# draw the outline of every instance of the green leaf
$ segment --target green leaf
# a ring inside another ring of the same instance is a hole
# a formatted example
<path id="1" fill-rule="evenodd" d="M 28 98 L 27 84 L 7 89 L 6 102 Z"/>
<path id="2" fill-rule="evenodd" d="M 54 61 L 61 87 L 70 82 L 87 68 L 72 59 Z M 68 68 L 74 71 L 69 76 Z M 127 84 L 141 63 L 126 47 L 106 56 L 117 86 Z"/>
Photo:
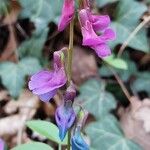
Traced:
<path id="1" fill-rule="evenodd" d="M 46 27 L 47 28 L 43 29 L 41 33 L 41 31 L 38 31 L 42 29 L 39 29 L 39 28 L 34 31 L 31 38 L 28 39 L 22 43 L 18 49 L 19 55 L 21 58 L 25 56 L 31 56 L 36 57 L 41 59 L 42 54 L 42 50 L 46 40 L 48 32 L 48 28 Z"/>
<path id="2" fill-rule="evenodd" d="M 142 15 L 147 9 L 146 5 L 143 4 L 139 2 L 132 0 L 120 0 L 117 8 L 115 12 L 116 16 L 115 20 L 112 24 L 112 27 L 116 30 L 117 34 L 117 38 L 115 41 L 111 42 L 111 46 L 114 47 L 118 44 L 121 44 L 125 42 L 133 30 L 138 26 L 139 22 L 139 20 Z M 144 28 L 138 32 L 130 42 L 128 45 L 133 48 L 144 52 L 149 52 L 149 45 L 147 40 L 146 31 Z"/>
<path id="3" fill-rule="evenodd" d="M 126 60 L 126 63 L 128 67 L 127 70 L 125 70 L 114 68 L 116 72 L 117 74 L 118 72 L 118 74 L 123 81 L 128 81 L 129 79 L 132 75 L 136 75 L 137 74 L 137 70 L 135 62 L 134 62 L 131 60 L 130 59 L 128 53 L 125 52 L 123 56 L 123 60 Z M 113 76 L 113 74 L 107 66 L 103 65 L 99 70 L 99 75 L 102 77 L 108 77 Z"/>
<path id="4" fill-rule="evenodd" d="M 10 62 L 7 62 L 0 64 L 0 75 L 2 80 L 2 84 L 7 88 L 11 96 L 15 97 L 15 98 L 20 94 L 22 87 L 23 89 L 24 83 L 24 73 L 22 72 L 20 67 L 18 67 L 18 65 L 14 63 Z"/>
<path id="5" fill-rule="evenodd" d="M 55 142 L 59 144 L 66 145 L 67 145 L 67 135 L 63 142 L 62 143 L 59 137 L 59 131 L 57 127 L 57 126 L 52 123 L 46 121 L 38 120 L 31 120 L 33 121 L 28 121 L 27 124 L 28 127 L 34 131 L 39 133 L 39 134 L 44 136 L 50 140 Z"/>
<path id="6" fill-rule="evenodd" d="M 80 94 L 78 98 L 83 107 L 87 110 L 97 118 L 104 117 L 107 113 L 108 115 L 109 111 L 115 108 L 116 108 L 116 103 L 115 99 L 112 94 L 106 91 L 105 90 L 105 83 L 101 81 L 101 82 L 97 80 L 93 79 L 92 79 L 90 80 L 89 80 L 84 84 L 80 87 Z"/>
<path id="7" fill-rule="evenodd" d="M 40 65 L 37 59 L 33 58 L 24 58 L 26 59 L 22 59 L 18 64 L 11 62 L 5 62 L 0 64 L 0 75 L 2 82 L 2 83 L 8 90 L 11 96 L 14 96 L 12 97 L 17 98 L 19 95 L 25 83 L 25 77 L 26 75 L 30 75 L 36 72 L 41 69 Z"/>
<path id="8" fill-rule="evenodd" d="M 28 1 L 24 0 L 20 0 L 19 3 L 20 1 L 22 8 L 23 6 L 23 10 L 21 12 L 20 17 L 23 18 L 30 18 L 31 20 L 32 21 L 36 23 L 34 24 L 40 24 L 38 23 L 42 24 L 41 23 L 46 25 L 50 22 L 57 22 L 59 17 L 61 13 L 61 10 L 63 2 L 62 0 L 37 0 L 39 1 L 33 0 Z"/>
<path id="9" fill-rule="evenodd" d="M 130 140 L 126 139 L 121 130 L 119 124 L 116 119 L 112 115 L 108 115 L 100 121 L 90 124 L 86 129 L 86 133 L 90 136 L 91 142 L 91 147 L 96 150 L 102 149 L 103 150 L 143 150 L 137 144 Z"/>
<path id="10" fill-rule="evenodd" d="M 1 0 L 0 3 L 0 15 L 4 15 L 8 12 L 9 8 L 10 2 L 9 0 Z"/>
<path id="11" fill-rule="evenodd" d="M 150 73 L 148 72 L 141 72 L 143 73 L 139 73 L 136 80 L 133 82 L 132 87 L 135 91 L 139 92 L 142 91 L 146 91 L 149 95 L 150 93 Z"/>
<path id="12" fill-rule="evenodd" d="M 128 67 L 127 64 L 123 59 L 119 58 L 113 58 L 115 57 L 111 55 L 111 56 L 108 57 L 104 59 L 103 60 L 110 65 L 114 67 L 120 69 L 124 69 L 125 71 Z"/>
<path id="13" fill-rule="evenodd" d="M 102 7 L 107 4 L 109 3 L 113 3 L 119 1 L 117 0 L 96 0 L 96 3 L 98 7 Z"/>
<path id="14" fill-rule="evenodd" d="M 46 144 L 38 142 L 28 142 L 30 143 L 20 145 L 12 149 L 13 150 L 53 150 L 53 148 Z"/>
<path id="15" fill-rule="evenodd" d="M 23 71 L 25 75 L 32 75 L 38 71 L 41 70 L 41 66 L 38 59 L 31 57 L 26 57 L 24 58 L 20 61 L 18 65 L 21 69 L 21 71 Z"/>

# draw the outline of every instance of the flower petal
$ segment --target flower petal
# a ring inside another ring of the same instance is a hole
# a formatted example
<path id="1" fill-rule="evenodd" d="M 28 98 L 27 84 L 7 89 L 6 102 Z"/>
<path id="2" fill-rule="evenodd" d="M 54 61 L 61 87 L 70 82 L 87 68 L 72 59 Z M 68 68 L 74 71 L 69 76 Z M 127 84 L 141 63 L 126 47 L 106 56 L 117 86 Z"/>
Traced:
<path id="1" fill-rule="evenodd" d="M 106 41 L 113 40 L 115 40 L 116 36 L 116 35 L 113 29 L 109 28 L 105 30 L 103 34 L 102 36 L 101 34 L 101 39 L 102 39 Z"/>
<path id="2" fill-rule="evenodd" d="M 53 90 L 53 91 L 43 94 L 39 95 L 40 99 L 45 102 L 47 102 L 52 98 L 54 97 L 57 91 L 58 90 Z"/>
<path id="3" fill-rule="evenodd" d="M 102 58 L 107 56 L 111 55 L 111 51 L 109 47 L 109 46 L 106 45 L 108 44 L 104 44 L 104 43 L 99 45 L 93 46 L 90 48 L 94 49 L 97 55 Z"/>
<path id="4" fill-rule="evenodd" d="M 109 26 L 110 22 L 110 17 L 107 15 L 91 15 L 91 17 L 93 28 L 95 31 L 103 30 Z"/>
<path id="5" fill-rule="evenodd" d="M 38 88 L 45 85 L 46 83 L 47 85 L 47 82 L 51 80 L 53 75 L 53 72 L 47 71 L 41 71 L 35 74 L 31 77 L 31 82 L 30 80 L 28 85 L 30 90 L 35 90 L 33 89 Z"/>
<path id="6" fill-rule="evenodd" d="M 74 12 L 74 0 L 64 0 L 63 8 L 62 9 L 62 13 L 60 21 L 58 25 L 58 30 L 61 31 L 62 31 L 66 28 L 73 18 Z"/>

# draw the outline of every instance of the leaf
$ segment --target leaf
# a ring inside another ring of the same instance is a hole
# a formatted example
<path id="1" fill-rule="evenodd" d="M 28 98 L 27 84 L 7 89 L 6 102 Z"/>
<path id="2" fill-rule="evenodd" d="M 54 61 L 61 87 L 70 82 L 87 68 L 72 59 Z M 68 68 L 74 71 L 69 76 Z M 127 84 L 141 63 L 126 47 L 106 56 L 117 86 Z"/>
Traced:
<path id="1" fill-rule="evenodd" d="M 84 84 L 80 87 L 80 94 L 78 98 L 83 107 L 86 109 L 97 118 L 104 117 L 107 113 L 108 115 L 109 111 L 115 108 L 116 108 L 116 103 L 115 99 L 112 94 L 106 91 L 105 90 L 105 83 L 101 81 L 100 83 L 98 80 L 92 79 L 90 80 L 89 80 Z"/>
<path id="2" fill-rule="evenodd" d="M 90 136 L 91 140 L 91 147 L 96 150 L 102 149 L 103 150 L 143 150 L 137 144 L 130 140 L 126 139 L 121 130 L 119 124 L 116 119 L 112 115 L 108 115 L 100 121 L 90 124 L 86 129 L 86 133 Z"/>
<path id="3" fill-rule="evenodd" d="M 41 66 L 38 59 L 31 57 L 26 57 L 24 58 L 20 61 L 18 65 L 19 65 L 19 66 L 26 76 L 27 75 L 32 75 L 38 71 L 41 70 Z"/>
<path id="4" fill-rule="evenodd" d="M 148 72 L 141 72 L 143 73 L 139 73 L 136 80 L 133 82 L 132 87 L 135 91 L 139 92 L 142 91 L 146 91 L 149 95 L 150 93 L 150 73 Z"/>
<path id="5" fill-rule="evenodd" d="M 62 0 L 43 0 L 45 1 L 41 0 L 36 1 L 34 0 L 27 1 L 25 0 L 20 0 L 19 3 L 20 1 L 22 8 L 23 6 L 23 9 L 20 15 L 21 18 L 30 18 L 31 20 L 32 21 L 36 23 L 36 24 L 41 23 L 45 24 L 45 25 L 49 23 L 50 22 L 57 22 L 59 17 L 61 13 L 61 10 L 63 2 Z"/>
<path id="6" fill-rule="evenodd" d="M 63 142 L 62 143 L 59 137 L 59 131 L 57 127 L 57 126 L 52 123 L 40 120 L 31 120 L 33 121 L 28 121 L 27 124 L 28 127 L 34 131 L 39 133 L 39 134 L 44 136 L 50 140 L 55 142 L 59 144 L 66 145 L 67 145 L 67 135 Z"/>
<path id="7" fill-rule="evenodd" d="M 103 60 L 110 65 L 114 67 L 120 69 L 124 69 L 125 71 L 128 67 L 127 64 L 123 59 L 119 58 L 113 58 L 115 57 L 111 55 L 111 56 L 108 57 L 104 59 Z"/>
<path id="8" fill-rule="evenodd" d="M 111 42 L 111 46 L 114 47 L 118 44 L 121 44 L 125 42 L 133 30 L 138 26 L 139 22 L 139 20 L 142 15 L 147 9 L 147 7 L 143 4 L 139 2 L 137 2 L 133 0 L 120 0 L 117 8 L 115 12 L 116 16 L 115 20 L 112 24 L 112 27 L 116 30 L 117 34 L 117 38 L 115 41 Z M 144 28 L 138 32 L 130 42 L 128 45 L 133 48 L 144 52 L 149 52 L 149 45 L 147 40 L 146 31 Z"/>
<path id="9" fill-rule="evenodd" d="M 9 8 L 10 2 L 7 0 L 1 0 L 0 3 L 0 15 L 5 15 L 7 12 L 8 6 Z"/>
<path id="10" fill-rule="evenodd" d="M 2 80 L 2 84 L 7 88 L 11 96 L 15 97 L 14 98 L 18 97 L 24 85 L 25 81 L 25 77 L 26 75 L 30 75 L 36 72 L 40 69 L 41 69 L 40 65 L 37 59 L 33 58 L 24 58 L 26 59 L 22 59 L 18 64 L 16 64 L 12 62 L 5 62 L 0 64 L 0 76 Z M 26 64 L 30 62 L 30 66 L 27 65 L 29 64 Z M 32 69 L 33 68 L 35 69 Z"/>
<path id="11" fill-rule="evenodd" d="M 137 74 L 137 70 L 135 62 L 134 62 L 131 60 L 130 59 L 128 53 L 125 52 L 123 55 L 123 60 L 126 60 L 126 63 L 128 67 L 127 70 L 123 70 L 118 68 L 119 69 L 115 68 L 114 68 L 116 72 L 117 74 L 118 72 L 118 74 L 123 81 L 128 81 L 129 79 L 132 75 L 136 75 Z M 99 70 L 99 75 L 102 77 L 108 77 L 113 76 L 113 74 L 107 66 L 103 65 Z"/>
<path id="12" fill-rule="evenodd" d="M 21 58 L 25 56 L 31 56 L 36 57 L 41 59 L 42 54 L 42 50 L 46 40 L 48 32 L 48 28 L 46 27 L 47 28 L 43 29 L 41 33 L 41 31 L 38 31 L 42 29 L 36 29 L 33 33 L 31 38 L 26 40 L 26 41 L 23 42 L 18 49 L 19 55 Z"/>
<path id="13" fill-rule="evenodd" d="M 117 2 L 119 0 L 96 0 L 96 2 L 98 6 L 98 7 L 102 7 L 107 4 L 110 3 Z"/>
<path id="14" fill-rule="evenodd" d="M 13 150 L 53 150 L 53 148 L 46 144 L 38 142 L 28 142 L 30 143 L 20 145 L 12 149 Z"/>
<path id="15" fill-rule="evenodd" d="M 23 89 L 24 83 L 24 74 L 21 70 L 21 68 L 19 68 L 17 64 L 10 62 L 6 62 L 1 64 L 0 65 L 0 75 L 2 80 L 2 84 L 7 88 L 11 96 L 16 97 L 18 96 L 21 91 L 22 87 Z"/>

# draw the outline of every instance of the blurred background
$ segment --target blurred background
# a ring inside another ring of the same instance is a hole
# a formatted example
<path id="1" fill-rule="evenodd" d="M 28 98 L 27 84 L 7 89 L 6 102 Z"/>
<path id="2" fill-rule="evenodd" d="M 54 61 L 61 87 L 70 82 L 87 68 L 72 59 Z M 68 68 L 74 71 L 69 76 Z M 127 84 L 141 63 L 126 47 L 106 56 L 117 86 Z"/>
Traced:
<path id="1" fill-rule="evenodd" d="M 86 122 L 84 131 L 86 140 L 90 145 L 91 149 L 98 150 L 107 150 L 113 145 L 115 150 L 138 150 L 142 149 L 146 150 L 150 150 L 150 95 L 150 29 L 150 0 L 91 0 L 92 8 L 93 12 L 99 14 L 108 14 L 112 21 L 111 27 L 116 31 L 117 37 L 115 41 L 109 43 L 114 56 L 106 60 L 102 60 L 96 56 L 93 50 L 82 46 L 82 37 L 79 22 L 75 19 L 74 39 L 73 74 L 73 79 L 78 91 L 76 102 L 82 105 L 90 113 Z M 63 89 L 56 95 L 51 103 L 46 104 L 42 102 L 28 90 L 27 84 L 31 75 L 44 68 L 52 69 L 52 60 L 54 51 L 58 50 L 64 46 L 68 45 L 69 36 L 69 32 L 68 28 L 61 33 L 57 31 L 57 25 L 60 17 L 63 0 L 0 0 L 0 138 L 4 140 L 9 150 L 19 144 L 33 140 L 48 143 L 57 149 L 57 145 L 46 138 L 30 130 L 26 125 L 26 120 L 38 119 L 50 121 L 55 123 L 54 114 L 56 107 L 61 104 L 61 97 Z M 126 93 L 126 89 L 130 93 L 131 99 Z M 132 100 L 131 106 L 128 99 Z M 119 82 L 124 84 L 123 88 Z"/>

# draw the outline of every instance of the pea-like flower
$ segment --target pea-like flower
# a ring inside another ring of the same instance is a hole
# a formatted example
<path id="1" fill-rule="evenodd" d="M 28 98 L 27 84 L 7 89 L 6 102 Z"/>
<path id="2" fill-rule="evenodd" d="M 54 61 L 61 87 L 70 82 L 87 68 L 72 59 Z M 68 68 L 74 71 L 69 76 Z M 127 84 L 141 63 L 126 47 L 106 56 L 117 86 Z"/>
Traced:
<path id="1" fill-rule="evenodd" d="M 69 128 L 73 125 L 75 118 L 75 113 L 72 107 L 72 102 L 74 101 L 69 100 L 68 101 L 64 101 L 64 104 L 60 106 L 56 109 L 55 116 L 56 122 L 59 129 L 59 136 L 62 141 L 64 139 Z"/>
<path id="2" fill-rule="evenodd" d="M 80 20 L 82 36 L 83 36 L 82 45 L 91 47 L 91 48 L 95 50 L 95 51 L 99 57 L 103 57 L 107 56 L 111 54 L 111 51 L 107 43 L 111 40 L 114 40 L 116 36 L 115 37 L 115 33 L 110 27 L 109 29 L 110 20 L 109 16 L 105 15 L 94 15 L 90 12 L 89 8 L 85 8 L 87 9 L 81 9 L 79 12 L 79 20 Z M 97 32 L 97 30 L 100 34 L 99 36 Z"/>
<path id="3" fill-rule="evenodd" d="M 76 6 L 74 6 L 75 4 L 74 0 L 64 0 L 63 9 L 62 7 L 62 12 L 59 24 L 58 25 L 58 29 L 59 31 L 63 31 L 69 24 L 73 18 L 75 9 L 74 7 Z"/>
<path id="4" fill-rule="evenodd" d="M 46 70 L 41 71 L 33 75 L 30 79 L 29 84 L 29 88 L 33 93 L 34 94 L 39 96 L 42 101 L 47 102 L 55 95 L 58 89 L 59 88 L 66 84 L 67 79 L 64 67 L 62 54 L 63 54 L 61 49 L 60 51 L 58 51 L 54 52 L 54 70 L 50 71 Z"/>
<path id="5" fill-rule="evenodd" d="M 0 141 L 0 150 L 4 150 L 5 148 L 5 144 L 3 140 L 1 138 Z"/>
<path id="6" fill-rule="evenodd" d="M 89 146 L 87 144 L 84 140 L 82 136 L 81 137 L 80 127 L 77 127 L 75 132 L 71 140 L 72 142 L 72 150 L 89 150 Z"/>

